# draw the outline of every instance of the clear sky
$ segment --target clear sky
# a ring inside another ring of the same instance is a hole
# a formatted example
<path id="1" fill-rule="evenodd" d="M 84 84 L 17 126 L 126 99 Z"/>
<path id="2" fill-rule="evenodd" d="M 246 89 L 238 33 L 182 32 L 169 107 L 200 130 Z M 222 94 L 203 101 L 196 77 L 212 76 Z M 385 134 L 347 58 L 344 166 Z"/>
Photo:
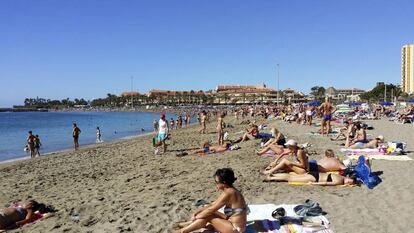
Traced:
<path id="1" fill-rule="evenodd" d="M 318 0 L 260 0 L 256 1 L 238 0 L 185 0 L 150 0 L 146 1 L 130 0 L 0 0 L 0 107 L 23 103 L 24 98 L 37 96 L 54 99 L 82 97 L 88 99 L 103 97 L 108 93 L 119 94 L 130 89 L 132 76 L 134 76 L 134 91 L 145 92 L 151 89 L 204 90 L 214 89 L 219 84 L 255 85 L 263 82 L 276 89 L 277 68 L 276 64 L 280 63 L 280 88 L 292 88 L 307 92 L 315 85 L 332 86 L 341 88 L 356 87 L 368 89 L 374 86 L 377 81 L 399 83 L 401 70 L 401 47 L 405 44 L 414 42 L 414 0 L 352 0 L 340 1 Z"/>

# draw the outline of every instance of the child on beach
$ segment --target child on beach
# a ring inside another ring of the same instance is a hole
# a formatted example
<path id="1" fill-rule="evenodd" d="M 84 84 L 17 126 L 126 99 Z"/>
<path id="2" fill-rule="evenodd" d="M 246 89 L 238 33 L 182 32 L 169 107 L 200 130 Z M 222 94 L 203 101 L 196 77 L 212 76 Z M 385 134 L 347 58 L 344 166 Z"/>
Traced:
<path id="1" fill-rule="evenodd" d="M 97 127 L 96 130 L 96 141 L 97 143 L 101 143 L 102 142 L 101 137 L 101 132 L 99 127 Z"/>
<path id="2" fill-rule="evenodd" d="M 170 121 L 170 126 L 171 130 L 173 130 L 175 125 L 175 122 L 173 118 L 171 118 Z"/>
<path id="3" fill-rule="evenodd" d="M 40 148 L 42 144 L 41 144 L 40 140 L 39 135 L 36 135 L 35 138 L 34 147 L 35 145 L 35 154 L 36 156 L 40 156 Z"/>

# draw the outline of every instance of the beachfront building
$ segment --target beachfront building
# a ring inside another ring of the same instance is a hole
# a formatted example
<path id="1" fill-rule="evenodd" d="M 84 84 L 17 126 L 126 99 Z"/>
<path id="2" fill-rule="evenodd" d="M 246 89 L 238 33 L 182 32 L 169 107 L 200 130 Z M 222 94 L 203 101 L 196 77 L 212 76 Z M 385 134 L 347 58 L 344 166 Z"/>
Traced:
<path id="1" fill-rule="evenodd" d="M 263 103 L 273 103 L 277 101 L 277 90 L 269 88 L 264 84 L 254 86 L 232 85 L 221 85 L 217 86 L 215 92 L 211 95 L 213 95 L 215 104 L 240 104 Z M 280 97 L 279 101 L 283 100 Z"/>
<path id="2" fill-rule="evenodd" d="M 142 95 L 138 92 L 134 92 L 130 91 L 132 92 L 123 92 L 121 95 L 121 97 L 126 97 L 137 96 Z"/>
<path id="3" fill-rule="evenodd" d="M 333 100 L 342 101 L 359 101 L 361 100 L 360 95 L 366 92 L 365 90 L 360 89 L 356 88 L 342 89 L 337 89 L 333 87 L 330 87 L 326 89 L 325 94 L 328 97 Z"/>
<path id="4" fill-rule="evenodd" d="M 281 96 L 282 102 L 293 103 L 302 103 L 307 101 L 307 96 L 303 93 L 302 92 L 293 90 L 293 89 L 288 88 L 283 90 Z"/>
<path id="5" fill-rule="evenodd" d="M 401 88 L 405 93 L 412 94 L 414 93 L 414 44 L 407 44 L 402 47 L 402 65 L 401 84 Z"/>
<path id="6" fill-rule="evenodd" d="M 157 104 L 198 104 L 208 103 L 210 100 L 210 98 L 208 94 L 201 90 L 197 91 L 192 90 L 188 91 L 165 90 L 156 90 L 154 89 L 149 91 L 148 96 L 151 102 Z"/>

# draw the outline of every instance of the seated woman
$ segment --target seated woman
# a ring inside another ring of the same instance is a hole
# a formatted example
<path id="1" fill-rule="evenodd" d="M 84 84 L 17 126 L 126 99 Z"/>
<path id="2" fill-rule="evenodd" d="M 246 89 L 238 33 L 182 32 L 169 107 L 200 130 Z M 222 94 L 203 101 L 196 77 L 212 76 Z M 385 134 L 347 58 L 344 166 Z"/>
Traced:
<path id="1" fill-rule="evenodd" d="M 325 157 L 318 161 L 317 160 L 318 170 L 320 172 L 324 172 L 341 171 L 346 169 L 346 167 L 341 161 L 341 160 L 336 157 L 333 151 L 334 150 L 328 149 L 325 152 Z"/>
<path id="2" fill-rule="evenodd" d="M 340 129 L 338 134 L 334 137 L 331 137 L 330 140 L 335 141 L 339 140 L 343 140 L 347 138 L 347 135 L 350 135 L 352 131 L 353 124 L 351 124 L 347 121 L 345 121 L 344 124 L 344 126 Z"/>
<path id="3" fill-rule="evenodd" d="M 275 172 L 282 170 L 285 172 L 294 172 L 298 174 L 303 174 L 309 171 L 309 166 L 308 157 L 305 150 L 301 148 L 299 148 L 296 141 L 291 139 L 284 145 L 288 147 L 289 154 L 290 154 L 294 155 L 297 161 L 291 161 L 285 158 L 282 158 L 283 155 L 277 157 L 274 162 L 271 163 L 262 173 L 262 174 L 269 175 Z"/>
<path id="4" fill-rule="evenodd" d="M 175 232 L 178 233 L 188 233 L 203 228 L 209 228 L 213 231 L 212 227 L 217 231 L 223 233 L 243 233 L 246 229 L 248 208 L 243 196 L 233 185 L 235 179 L 233 170 L 229 168 L 224 168 L 222 169 L 218 169 L 214 175 L 214 177 L 217 189 L 221 190 L 222 194 L 211 204 L 195 212 L 192 216 L 191 221 L 180 224 L 183 228 Z M 224 206 L 224 214 L 217 211 Z"/>
<path id="5" fill-rule="evenodd" d="M 202 149 L 194 151 L 193 154 L 202 155 L 204 155 L 216 153 L 220 153 L 226 151 L 230 148 L 231 144 L 230 143 L 226 143 L 222 145 L 216 145 L 216 146 L 209 144 L 211 143 L 207 141 L 202 144 Z"/>
<path id="6" fill-rule="evenodd" d="M 249 140 L 256 139 L 259 135 L 258 125 L 257 127 L 254 123 L 250 123 L 243 136 L 232 143 L 236 143 L 243 142 Z"/>
<path id="7" fill-rule="evenodd" d="M 271 176 L 267 176 L 263 181 L 265 182 L 274 181 L 297 182 L 301 182 L 316 185 L 327 186 L 331 186 L 349 184 L 347 185 L 355 184 L 355 178 L 351 177 L 347 177 L 337 174 L 331 174 L 315 172 L 312 172 L 304 174 L 296 175 L 292 175 L 285 173 L 275 174 Z"/>
<path id="8" fill-rule="evenodd" d="M 272 138 L 263 145 L 263 147 L 266 147 L 273 144 L 275 145 L 284 146 L 284 145 L 286 142 L 285 136 L 277 129 L 276 128 L 272 128 L 271 133 L 273 138 Z"/>
<path id="9" fill-rule="evenodd" d="M 35 220 L 35 211 L 41 211 L 42 213 L 49 212 L 53 212 L 53 209 L 37 202 L 33 200 L 29 200 L 24 203 L 22 207 L 16 207 L 6 208 L 0 211 L 0 230 L 10 229 L 22 226 Z"/>

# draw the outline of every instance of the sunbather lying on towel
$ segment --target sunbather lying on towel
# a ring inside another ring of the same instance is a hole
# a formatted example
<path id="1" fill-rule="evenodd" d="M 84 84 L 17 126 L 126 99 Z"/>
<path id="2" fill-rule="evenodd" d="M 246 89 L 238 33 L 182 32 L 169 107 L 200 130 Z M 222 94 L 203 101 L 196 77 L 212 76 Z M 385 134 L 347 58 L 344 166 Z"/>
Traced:
<path id="1" fill-rule="evenodd" d="M 345 147 L 348 147 L 352 149 L 362 149 L 367 148 L 374 149 L 379 147 L 381 143 L 385 142 L 384 141 L 384 137 L 381 135 L 379 135 L 379 136 L 372 140 L 367 143 L 361 142 L 357 142 L 353 144 L 350 144 L 348 137 L 347 140 L 345 144 Z"/>
<path id="2" fill-rule="evenodd" d="M 3 209 L 0 213 L 0 230 L 13 229 L 22 226 L 35 220 L 36 219 L 35 214 L 36 211 L 41 211 L 42 213 L 49 212 L 53 212 L 53 209 L 37 202 L 32 200 L 26 202 L 20 207 L 12 207 Z"/>
<path id="3" fill-rule="evenodd" d="M 229 143 L 227 143 L 223 145 L 211 145 L 210 142 L 207 141 L 202 144 L 202 149 L 194 151 L 193 154 L 202 155 L 212 154 L 216 153 L 220 153 L 226 151 L 230 148 L 231 144 Z"/>
<path id="4" fill-rule="evenodd" d="M 213 232 L 213 230 L 224 233 L 243 233 L 246 229 L 246 223 L 248 211 L 248 208 L 243 196 L 233 185 L 235 180 L 234 173 L 230 168 L 223 168 L 216 171 L 214 177 L 217 189 L 221 190 L 222 194 L 211 204 L 195 212 L 192 216 L 191 221 L 180 224 L 182 228 L 174 233 L 188 233 L 203 228 L 210 228 L 209 230 Z M 224 214 L 217 211 L 224 206 Z"/>
<path id="5" fill-rule="evenodd" d="M 338 134 L 334 137 L 331 137 L 331 139 L 332 141 L 343 140 L 347 138 L 347 134 L 348 135 L 352 134 L 353 124 L 351 124 L 347 121 L 345 121 L 344 124 L 344 126 L 340 129 Z"/>
<path id="6" fill-rule="evenodd" d="M 304 174 L 297 175 L 293 175 L 286 173 L 281 173 L 267 176 L 263 181 L 266 182 L 272 181 L 287 182 L 298 182 L 311 184 L 315 185 L 328 186 L 343 185 L 345 184 L 350 185 L 355 183 L 355 179 L 351 177 L 346 177 L 338 174 L 330 173 L 331 174 L 316 172 L 311 172 Z"/>

